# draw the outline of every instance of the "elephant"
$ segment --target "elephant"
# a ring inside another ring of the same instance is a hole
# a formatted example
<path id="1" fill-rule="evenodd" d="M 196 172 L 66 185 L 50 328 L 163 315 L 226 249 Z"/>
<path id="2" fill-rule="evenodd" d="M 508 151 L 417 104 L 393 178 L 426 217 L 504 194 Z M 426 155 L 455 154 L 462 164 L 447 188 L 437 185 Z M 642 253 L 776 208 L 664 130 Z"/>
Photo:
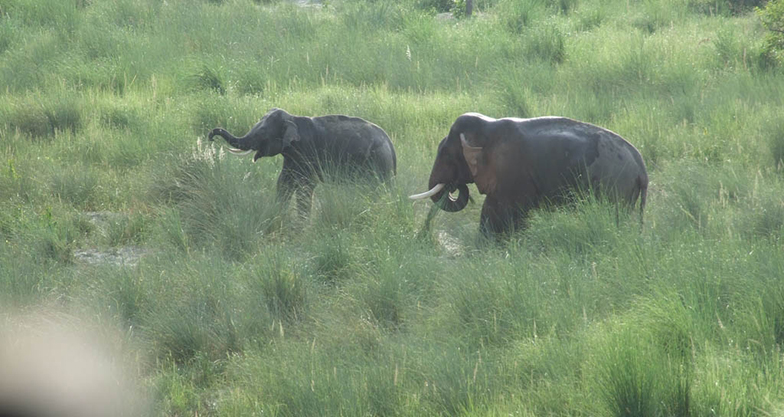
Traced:
<path id="1" fill-rule="evenodd" d="M 564 205 L 573 200 L 574 192 L 587 191 L 615 202 L 632 208 L 640 198 L 640 225 L 647 197 L 648 178 L 645 164 L 640 153 L 633 145 L 612 131 L 587 123 L 563 117 L 509 118 L 496 119 L 477 113 L 465 113 L 456 119 L 446 137 L 440 142 L 429 180 L 429 191 L 409 197 L 414 200 L 430 198 L 441 209 L 448 212 L 458 212 L 468 204 L 469 192 L 466 184 L 475 183 L 479 192 L 485 196 L 480 218 L 480 231 L 485 237 L 494 238 L 524 226 L 530 210 L 546 205 L 550 207 Z"/>
<path id="2" fill-rule="evenodd" d="M 393 144 L 386 132 L 378 126 L 361 118 L 342 115 L 330 115 L 314 117 L 295 116 L 279 108 L 271 108 L 245 136 L 237 138 L 222 128 L 215 128 L 209 134 L 209 140 L 213 141 L 215 136 L 222 136 L 231 147 L 229 151 L 238 155 L 246 155 L 255 151 L 253 162 L 262 157 L 283 155 L 283 166 L 277 181 L 277 201 L 285 204 L 296 193 L 297 209 L 302 217 L 310 212 L 314 190 L 318 182 L 330 179 L 335 180 L 370 180 L 387 181 L 396 175 L 396 156 Z"/>

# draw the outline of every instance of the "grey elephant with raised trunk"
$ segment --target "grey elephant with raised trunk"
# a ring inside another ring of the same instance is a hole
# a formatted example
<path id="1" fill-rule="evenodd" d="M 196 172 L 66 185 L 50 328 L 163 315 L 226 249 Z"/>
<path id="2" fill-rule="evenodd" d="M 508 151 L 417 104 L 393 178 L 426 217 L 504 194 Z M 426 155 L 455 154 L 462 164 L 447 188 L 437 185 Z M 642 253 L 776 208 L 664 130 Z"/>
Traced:
<path id="1" fill-rule="evenodd" d="M 231 148 L 231 152 L 238 155 L 245 155 L 255 151 L 254 162 L 260 158 L 278 155 L 283 155 L 283 166 L 277 181 L 277 197 L 279 202 L 286 203 L 296 194 L 299 215 L 306 215 L 310 211 L 314 190 L 318 182 L 326 180 L 358 180 L 387 181 L 396 174 L 396 156 L 393 144 L 385 131 L 378 126 L 361 118 L 341 115 L 330 115 L 315 117 L 294 116 L 279 108 L 272 108 L 244 137 L 236 137 L 222 128 L 215 128 L 208 134 L 211 142 L 215 136 L 223 137 Z"/>
<path id="2" fill-rule="evenodd" d="M 483 235 L 493 237 L 524 226 L 529 211 L 543 205 L 557 206 L 567 203 L 577 191 L 587 191 L 631 208 L 640 200 L 640 223 L 646 202 L 648 182 L 646 167 L 640 152 L 624 138 L 604 128 L 563 117 L 513 118 L 494 119 L 478 113 L 467 113 L 458 117 L 451 127 L 449 134 L 440 142 L 429 180 L 429 191 L 411 196 L 414 200 L 429 198 L 445 211 L 452 212 L 460 211 L 467 205 L 469 194 L 466 184 L 475 183 L 478 191 L 486 196 L 480 216 L 480 230 Z"/>

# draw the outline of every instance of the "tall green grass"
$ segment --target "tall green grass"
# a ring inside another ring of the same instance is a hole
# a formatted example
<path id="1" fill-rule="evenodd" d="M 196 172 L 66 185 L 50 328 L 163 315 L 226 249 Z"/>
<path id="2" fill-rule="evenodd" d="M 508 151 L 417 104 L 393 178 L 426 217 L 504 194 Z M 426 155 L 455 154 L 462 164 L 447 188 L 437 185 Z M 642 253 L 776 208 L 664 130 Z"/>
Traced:
<path id="1" fill-rule="evenodd" d="M 784 77 L 765 60 L 764 31 L 747 1 L 476 1 L 474 18 L 447 19 L 435 14 L 451 10 L 453 2 L 414 0 L 399 2 L 341 0 L 303 8 L 286 1 L 206 0 L 26 1 L 0 1 L 0 294 L 0 307 L 32 313 L 42 305 L 121 329 L 157 415 L 640 415 L 774 415 L 784 409 L 781 345 L 784 339 L 783 172 L 784 142 Z M 456 117 L 470 110 L 496 117 L 568 116 L 610 128 L 638 147 L 646 161 L 651 182 L 642 230 L 636 213 L 616 215 L 613 207 L 591 199 L 532 213 L 528 227 L 499 243 L 484 242 L 477 231 L 482 195 L 460 213 L 438 213 L 425 230 L 431 202 L 410 202 L 406 196 L 425 189 L 437 146 Z M 281 158 L 236 159 L 205 137 L 217 125 L 242 136 L 273 106 L 298 115 L 351 114 L 375 122 L 391 136 L 398 154 L 397 177 L 387 185 L 321 183 L 306 219 L 274 201 Z M 110 253 L 131 247 L 143 254 L 136 265 L 90 264 L 79 258 L 83 250 Z"/>

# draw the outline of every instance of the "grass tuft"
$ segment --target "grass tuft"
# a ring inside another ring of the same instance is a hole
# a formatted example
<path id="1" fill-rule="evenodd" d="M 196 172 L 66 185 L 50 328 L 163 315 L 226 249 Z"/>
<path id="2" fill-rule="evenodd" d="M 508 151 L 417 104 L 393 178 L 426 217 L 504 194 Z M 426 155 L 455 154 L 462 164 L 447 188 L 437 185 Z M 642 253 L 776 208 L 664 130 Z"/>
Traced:
<path id="1" fill-rule="evenodd" d="M 274 201 L 274 194 L 270 192 L 263 196 L 253 173 L 245 171 L 246 165 L 234 160 L 226 160 L 226 156 L 220 148 L 199 142 L 192 149 L 192 155 L 181 156 L 167 174 L 169 181 L 154 184 L 150 192 L 159 198 L 178 203 L 179 216 L 183 221 L 181 232 L 187 236 L 186 242 L 195 243 L 204 248 L 217 248 L 220 252 L 233 259 L 243 259 L 256 249 L 261 237 L 275 230 L 279 208 Z"/>
<path id="2" fill-rule="evenodd" d="M 296 321 L 304 318 L 307 305 L 307 287 L 299 271 L 284 263 L 285 262 L 274 255 L 266 258 L 264 263 L 257 268 L 256 272 L 263 297 L 270 315 L 280 321 Z"/>
<path id="3" fill-rule="evenodd" d="M 192 77 L 193 89 L 203 89 L 203 90 L 215 92 L 221 95 L 226 95 L 226 89 L 223 75 L 221 74 L 222 70 L 211 67 L 204 64 Z"/>
<path id="4" fill-rule="evenodd" d="M 686 416 L 691 415 L 690 403 L 691 399 L 689 376 L 680 361 L 674 360 L 655 350 L 651 350 L 645 341 L 645 337 L 630 330 L 621 329 L 605 342 L 604 351 L 597 356 L 599 394 L 603 398 L 608 414 L 613 416 L 678 415 Z"/>
<path id="5" fill-rule="evenodd" d="M 313 265 L 314 275 L 321 281 L 329 285 L 335 285 L 348 279 L 352 274 L 352 255 L 348 246 L 341 234 L 324 236 L 318 240 L 317 251 L 313 261 Z"/>
<path id="6" fill-rule="evenodd" d="M 94 210 L 100 208 L 103 199 L 101 195 L 100 176 L 93 170 L 79 165 L 64 169 L 52 176 L 50 186 L 51 192 L 60 199 L 72 204 L 77 207 L 87 210 Z"/>
<path id="7" fill-rule="evenodd" d="M 127 216 L 123 215 L 111 220 L 107 228 L 107 237 L 109 246 L 121 246 L 131 244 L 140 244 L 145 240 L 149 232 L 151 220 L 141 213 L 133 213 Z"/>
<path id="8" fill-rule="evenodd" d="M 773 160 L 774 166 L 778 169 L 784 168 L 784 118 L 779 118 L 772 124 L 768 128 L 764 133 L 768 138 L 768 144 Z"/>
<path id="9" fill-rule="evenodd" d="M 565 37 L 559 28 L 553 25 L 547 25 L 540 29 L 534 31 L 528 39 L 527 56 L 534 56 L 546 62 L 553 64 L 560 64 L 566 59 Z"/>
<path id="10" fill-rule="evenodd" d="M 404 301 L 405 293 L 403 287 L 404 283 L 399 281 L 394 275 L 388 274 L 370 274 L 364 278 L 368 283 L 365 292 L 362 296 L 364 302 L 368 309 L 370 318 L 384 328 L 397 329 L 404 323 Z"/>
<path id="11" fill-rule="evenodd" d="M 545 2 L 541 0 L 509 1 L 508 0 L 500 3 L 497 7 L 503 26 L 509 31 L 514 34 L 522 34 L 528 27 L 532 25 L 545 14 Z"/>
<path id="12" fill-rule="evenodd" d="M 74 97 L 60 97 L 51 101 L 41 101 L 40 97 L 23 100 L 11 108 L 5 122 L 8 129 L 12 131 L 16 131 L 34 138 L 41 138 L 51 136 L 59 132 L 67 132 L 74 133 L 82 127 L 81 102 Z"/>
<path id="13" fill-rule="evenodd" d="M 42 107 L 33 105 L 25 105 L 14 109 L 13 113 L 8 116 L 7 121 L 9 130 L 16 131 L 34 138 L 39 138 L 47 136 L 53 133 L 50 126 L 48 116 Z"/>

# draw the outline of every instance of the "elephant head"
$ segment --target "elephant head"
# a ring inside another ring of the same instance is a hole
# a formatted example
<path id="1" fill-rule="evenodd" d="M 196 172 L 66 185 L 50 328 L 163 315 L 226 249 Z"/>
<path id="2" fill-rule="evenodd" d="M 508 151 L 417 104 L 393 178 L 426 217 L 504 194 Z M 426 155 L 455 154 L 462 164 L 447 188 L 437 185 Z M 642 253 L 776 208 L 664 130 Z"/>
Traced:
<path id="1" fill-rule="evenodd" d="M 466 184 L 475 183 L 480 193 L 489 194 L 495 190 L 496 184 L 496 174 L 491 153 L 485 150 L 491 148 L 487 133 L 487 117 L 477 114 L 470 113 L 459 117 L 451 127 L 449 135 L 443 139 L 439 145 L 436 157 L 429 180 L 429 191 L 409 197 L 416 200 L 430 197 L 441 209 L 450 212 L 460 211 L 467 205 L 470 195 Z M 456 189 L 458 192 L 457 196 L 451 195 Z"/>
<path id="2" fill-rule="evenodd" d="M 209 140 L 213 141 L 216 135 L 223 137 L 231 147 L 229 151 L 238 155 L 245 155 L 255 150 L 254 161 L 265 156 L 274 156 L 283 152 L 300 138 L 297 126 L 292 115 L 281 109 L 273 108 L 244 136 L 239 138 L 234 136 L 222 128 L 215 128 L 209 134 Z"/>

